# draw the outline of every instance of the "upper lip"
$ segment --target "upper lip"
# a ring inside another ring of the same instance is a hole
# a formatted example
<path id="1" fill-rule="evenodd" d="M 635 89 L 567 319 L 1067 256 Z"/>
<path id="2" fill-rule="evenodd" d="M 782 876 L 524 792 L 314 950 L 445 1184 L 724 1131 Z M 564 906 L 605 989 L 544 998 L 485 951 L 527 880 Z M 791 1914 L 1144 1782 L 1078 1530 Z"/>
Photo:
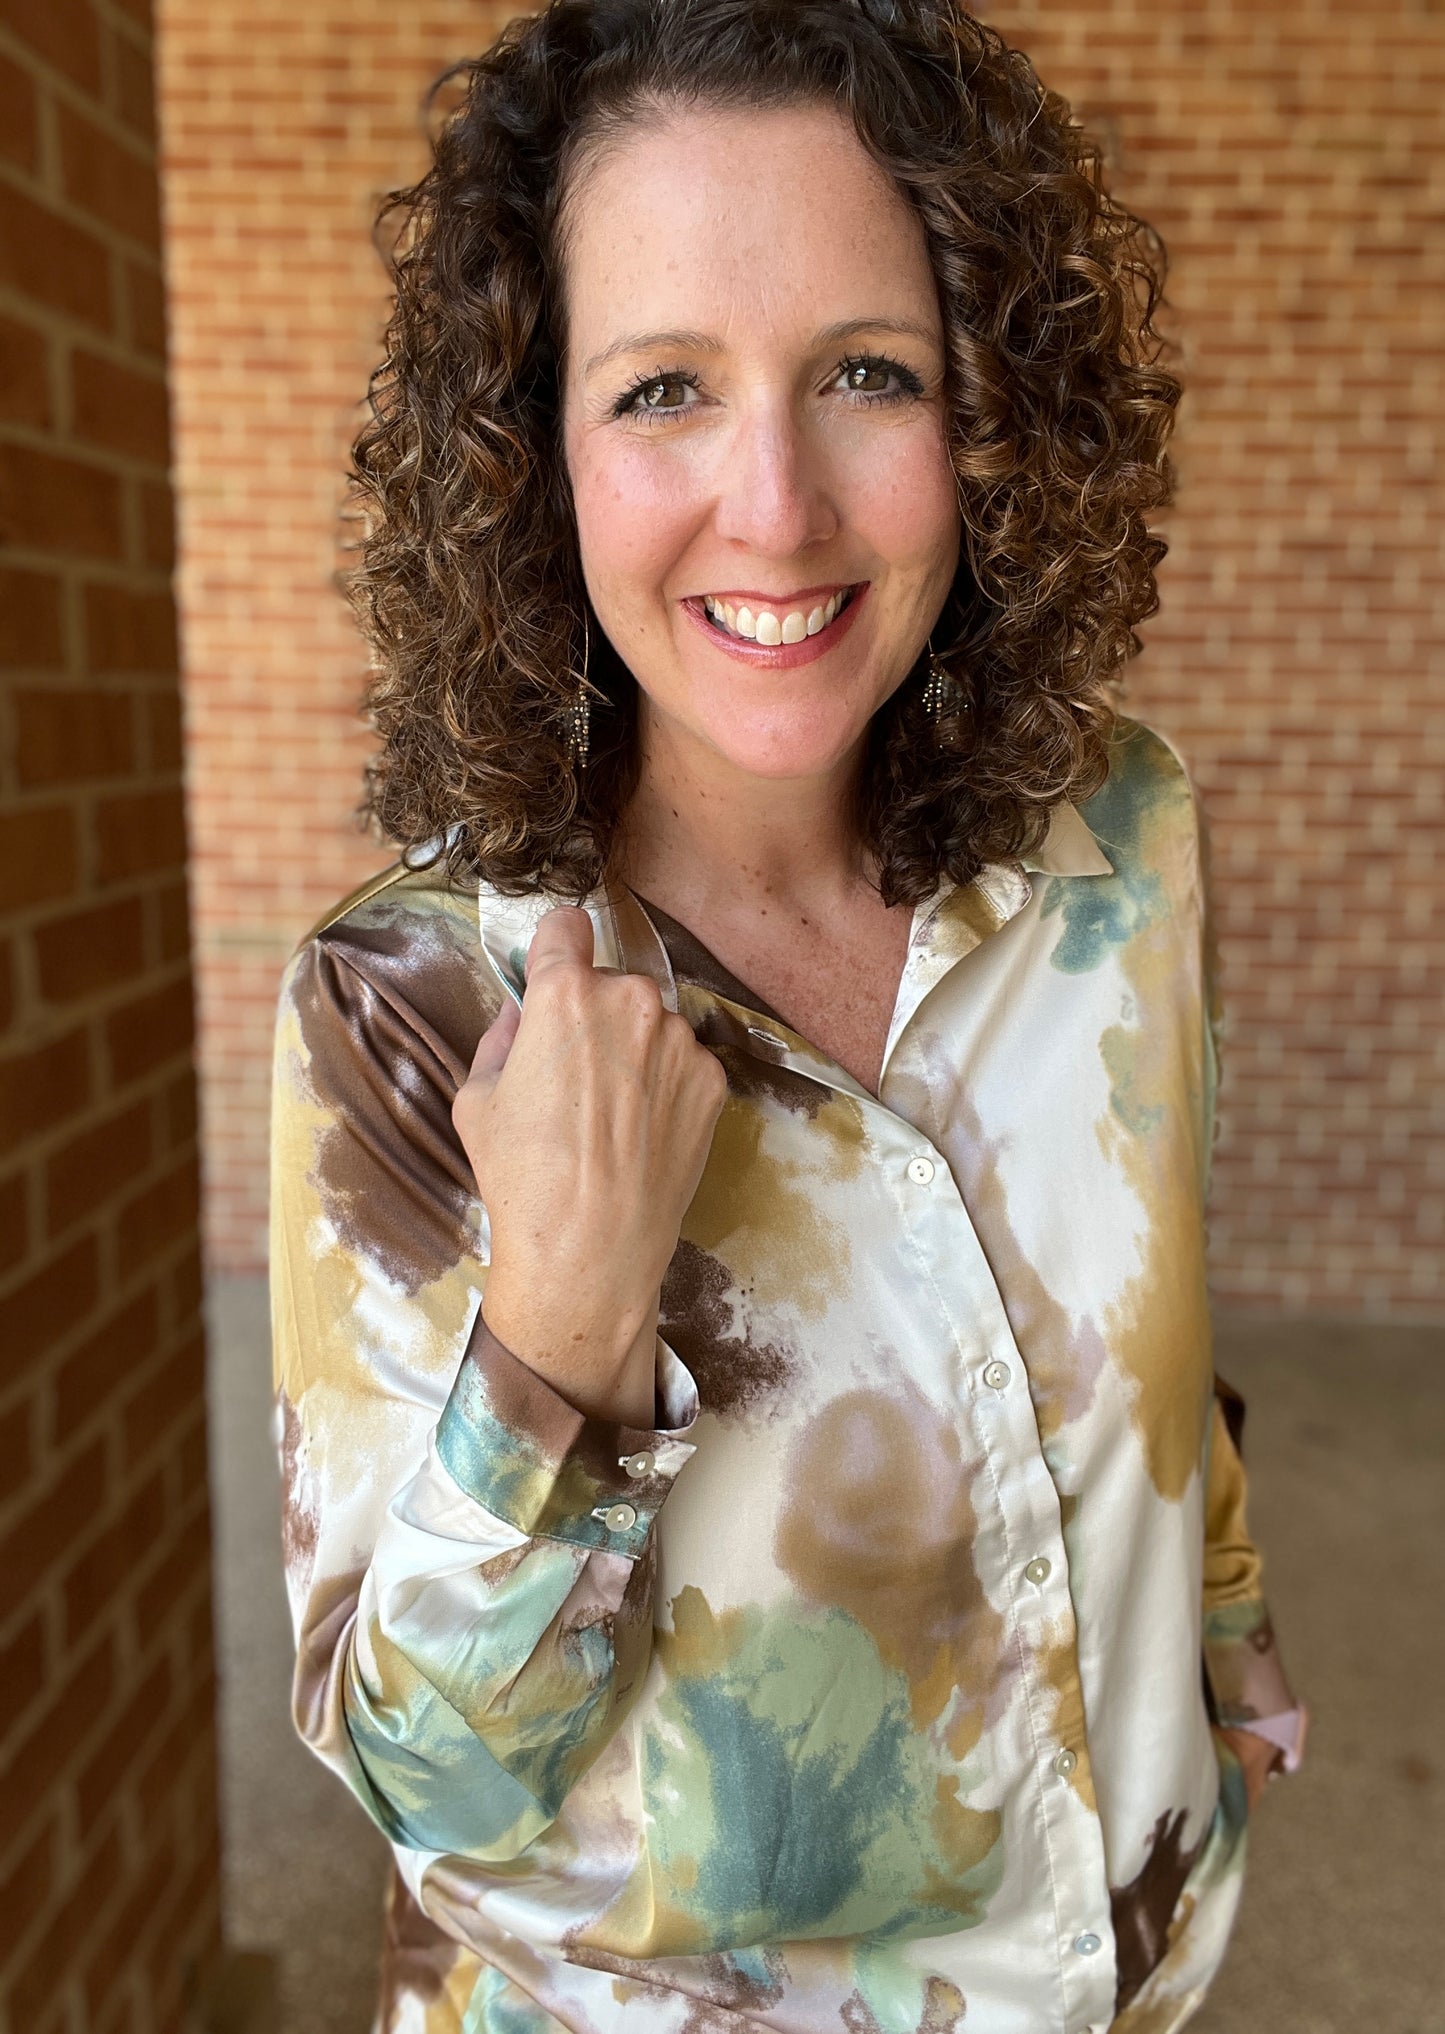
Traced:
<path id="1" fill-rule="evenodd" d="M 701 591 L 693 597 L 735 603 L 757 603 L 769 610 L 798 608 L 811 601 L 826 600 L 836 593 L 841 593 L 864 582 L 829 582 L 783 594 L 774 594 L 749 590 L 709 589 Z"/>

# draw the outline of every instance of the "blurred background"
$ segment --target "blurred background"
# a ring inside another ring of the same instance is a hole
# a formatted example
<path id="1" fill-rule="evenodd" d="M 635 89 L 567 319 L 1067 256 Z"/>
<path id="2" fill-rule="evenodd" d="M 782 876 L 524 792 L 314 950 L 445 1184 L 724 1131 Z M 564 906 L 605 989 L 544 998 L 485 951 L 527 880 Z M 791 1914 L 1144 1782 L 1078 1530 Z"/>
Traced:
<path id="1" fill-rule="evenodd" d="M 513 9 L 455 0 L 0 0 L 0 1758 L 0 2023 L 22 2034 L 368 2034 L 374 1994 L 383 1846 L 360 1812 L 291 1737 L 265 1309 L 265 1156 L 270 1025 L 281 964 L 318 913 L 388 858 L 352 825 L 366 740 L 354 712 L 366 665 L 337 593 L 344 469 L 387 303 L 369 228 L 377 197 L 426 165 L 420 94 L 445 64 L 482 48 Z M 1113 187 L 1161 230 L 1172 256 L 1170 328 L 1186 383 L 1161 598 L 1124 703 L 1182 747 L 1210 815 L 1228 1027 L 1210 1239 L 1221 1371 L 1246 1393 L 1255 1518 L 1286 1658 L 1317 1719 L 1307 1774 L 1271 1790 L 1258 1815 L 1244 1913 L 1202 2034 L 1434 2034 L 1445 2025 L 1436 1965 L 1445 1925 L 1441 1445 L 1445 1435 L 1445 523 L 1439 450 L 1445 394 L 1445 11 L 1438 0 L 1048 0 L 982 8 L 1105 140 Z"/>

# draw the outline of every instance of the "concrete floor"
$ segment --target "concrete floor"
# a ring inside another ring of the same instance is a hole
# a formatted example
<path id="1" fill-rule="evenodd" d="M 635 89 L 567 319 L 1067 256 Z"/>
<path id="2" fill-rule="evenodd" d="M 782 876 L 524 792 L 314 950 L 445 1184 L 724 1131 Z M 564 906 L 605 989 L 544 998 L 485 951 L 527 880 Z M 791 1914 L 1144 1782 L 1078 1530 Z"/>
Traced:
<path id="1" fill-rule="evenodd" d="M 1445 1989 L 1437 1968 L 1445 1941 L 1445 1476 L 1445 1330 L 1232 1322 L 1219 1325 L 1219 1368 L 1248 1398 L 1254 1529 L 1268 1556 L 1271 1605 L 1296 1684 L 1316 1711 L 1307 1776 L 1271 1787 L 1257 1815 L 1246 1896 L 1228 1964 L 1195 2028 L 1199 2034 L 1445 2034 Z M 274 2034 L 367 2034 L 371 2028 L 384 1845 L 358 1807 L 293 1737 L 287 1710 L 290 1638 L 282 1585 L 264 1290 L 259 1281 L 225 1281 L 212 1292 L 212 1443 L 218 1579 L 226 1919 L 231 1945 L 276 1954 L 280 2001 Z"/>

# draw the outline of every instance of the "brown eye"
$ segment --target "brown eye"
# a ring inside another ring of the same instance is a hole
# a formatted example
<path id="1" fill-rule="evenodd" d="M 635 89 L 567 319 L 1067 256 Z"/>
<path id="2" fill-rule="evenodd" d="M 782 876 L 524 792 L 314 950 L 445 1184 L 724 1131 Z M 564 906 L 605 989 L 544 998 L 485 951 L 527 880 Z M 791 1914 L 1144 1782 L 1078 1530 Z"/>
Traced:
<path id="1" fill-rule="evenodd" d="M 869 362 L 856 362 L 846 369 L 846 383 L 851 390 L 862 392 L 885 392 L 887 379 L 892 369 L 883 363 Z"/>

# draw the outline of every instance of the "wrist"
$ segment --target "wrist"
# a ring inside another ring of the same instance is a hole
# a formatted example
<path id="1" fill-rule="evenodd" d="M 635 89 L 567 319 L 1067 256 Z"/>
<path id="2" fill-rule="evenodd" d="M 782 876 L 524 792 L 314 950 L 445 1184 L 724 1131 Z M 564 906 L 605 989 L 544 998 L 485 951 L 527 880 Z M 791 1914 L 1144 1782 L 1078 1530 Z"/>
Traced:
<path id="1" fill-rule="evenodd" d="M 525 1285 L 497 1273 L 495 1266 L 488 1275 L 481 1308 L 486 1325 L 499 1342 L 586 1415 L 644 1427 L 653 1425 L 653 1385 L 659 1294 L 653 1293 L 650 1303 L 620 1302 L 609 1310 L 590 1302 L 580 1306 L 575 1280 L 550 1279 Z"/>

